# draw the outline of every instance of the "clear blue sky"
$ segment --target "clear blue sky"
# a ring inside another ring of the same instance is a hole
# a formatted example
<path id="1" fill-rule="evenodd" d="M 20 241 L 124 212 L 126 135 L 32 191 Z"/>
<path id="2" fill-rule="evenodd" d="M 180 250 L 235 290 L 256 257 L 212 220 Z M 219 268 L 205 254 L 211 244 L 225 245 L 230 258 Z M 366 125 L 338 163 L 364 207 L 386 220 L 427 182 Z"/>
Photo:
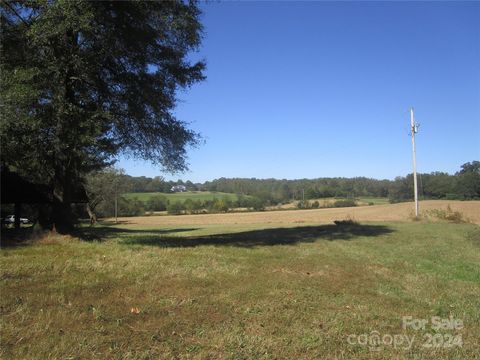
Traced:
<path id="1" fill-rule="evenodd" d="M 202 47 L 193 58 L 205 58 L 207 62 L 206 81 L 179 95 L 178 117 L 191 123 L 191 127 L 202 134 L 206 141 L 201 147 L 189 151 L 190 172 L 171 176 L 145 162 L 122 159 L 116 164 L 131 175 L 160 176 L 197 182 L 223 177 L 289 178 L 344 177 L 364 176 L 376 178 L 391 178 L 411 172 L 411 141 L 408 135 L 410 106 L 414 106 L 416 119 L 421 125 L 417 140 L 419 172 L 444 171 L 454 173 L 462 163 L 480 159 L 480 2 L 238 2 L 230 3 L 212 2 L 202 4 L 205 32 Z"/>

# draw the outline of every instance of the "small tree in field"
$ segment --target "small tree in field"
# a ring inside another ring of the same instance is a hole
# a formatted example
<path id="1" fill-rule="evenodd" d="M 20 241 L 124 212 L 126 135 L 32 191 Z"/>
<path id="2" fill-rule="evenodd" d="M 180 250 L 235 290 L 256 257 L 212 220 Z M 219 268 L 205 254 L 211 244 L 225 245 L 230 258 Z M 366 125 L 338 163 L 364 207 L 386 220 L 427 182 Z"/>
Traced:
<path id="1" fill-rule="evenodd" d="M 95 223 L 99 212 L 103 214 L 105 213 L 105 209 L 113 209 L 107 213 L 112 216 L 114 212 L 115 201 L 119 202 L 122 194 L 129 191 L 129 185 L 125 180 L 124 169 L 119 170 L 114 168 L 107 168 L 106 170 L 90 173 L 85 179 L 85 187 L 89 201 L 87 205 L 87 210 L 89 214 L 91 223 Z"/>

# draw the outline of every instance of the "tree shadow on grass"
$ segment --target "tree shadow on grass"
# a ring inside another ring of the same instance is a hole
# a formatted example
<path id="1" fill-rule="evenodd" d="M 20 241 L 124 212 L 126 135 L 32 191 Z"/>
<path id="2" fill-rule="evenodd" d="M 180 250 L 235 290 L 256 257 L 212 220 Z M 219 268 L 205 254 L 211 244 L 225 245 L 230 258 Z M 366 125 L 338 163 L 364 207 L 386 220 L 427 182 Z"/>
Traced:
<path id="1" fill-rule="evenodd" d="M 141 237 L 143 233 L 144 234 L 154 234 L 155 237 L 171 234 L 191 231 L 198 230 L 198 228 L 186 228 L 164 229 L 155 229 L 151 230 L 145 229 L 126 229 L 107 226 L 103 226 L 101 227 L 87 227 L 79 228 L 75 230 L 74 235 L 82 240 L 87 241 L 103 241 L 109 238 L 114 237 L 126 237 L 137 236 Z"/>
<path id="2" fill-rule="evenodd" d="M 198 230 L 198 228 L 184 228 L 162 229 L 155 229 L 151 230 L 145 229 L 126 229 L 113 227 L 110 223 L 106 225 L 90 227 L 90 226 L 77 227 L 70 235 L 78 238 L 84 241 L 91 242 L 102 242 L 113 237 L 117 238 L 142 237 L 142 234 L 148 234 L 155 237 L 184 232 Z M 1 231 L 0 242 L 0 248 L 20 247 L 34 244 L 38 238 L 48 233 L 48 231 L 40 231 L 37 233 L 33 233 L 33 227 L 25 227 L 20 229 L 8 228 L 3 228 Z"/>
<path id="3" fill-rule="evenodd" d="M 251 247 L 258 246 L 291 245 L 303 242 L 305 243 L 323 240 L 331 241 L 338 240 L 352 240 L 358 237 L 373 237 L 391 233 L 393 230 L 386 226 L 382 225 L 362 225 L 358 224 L 350 225 L 337 225 L 329 224 L 327 225 L 294 227 L 292 228 L 273 228 L 234 233 L 210 235 L 206 236 L 174 237 L 167 234 L 161 230 L 145 231 L 150 234 L 141 234 L 137 235 L 134 230 L 124 238 L 120 237 L 119 242 L 125 245 L 146 245 L 162 247 L 194 247 L 206 245 L 223 246 Z"/>
<path id="4" fill-rule="evenodd" d="M 31 226 L 27 227 L 23 227 L 19 229 L 12 228 L 2 227 L 0 235 L 0 248 L 18 247 L 21 246 L 26 245 L 32 232 L 32 227 Z"/>

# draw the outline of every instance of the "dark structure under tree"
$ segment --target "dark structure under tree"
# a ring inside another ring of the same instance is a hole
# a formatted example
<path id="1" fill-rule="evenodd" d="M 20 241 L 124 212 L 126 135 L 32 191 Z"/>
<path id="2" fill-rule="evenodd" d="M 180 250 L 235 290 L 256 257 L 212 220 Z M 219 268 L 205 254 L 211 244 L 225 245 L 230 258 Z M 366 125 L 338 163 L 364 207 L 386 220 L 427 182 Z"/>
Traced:
<path id="1" fill-rule="evenodd" d="M 14 204 L 15 228 L 20 228 L 20 220 L 22 208 L 22 204 L 52 205 L 54 201 L 53 187 L 43 184 L 38 184 L 28 181 L 17 173 L 10 171 L 3 166 L 0 171 L 1 175 L 1 204 Z M 84 189 L 83 186 L 79 186 L 75 190 L 71 203 L 88 203 L 88 198 Z"/>

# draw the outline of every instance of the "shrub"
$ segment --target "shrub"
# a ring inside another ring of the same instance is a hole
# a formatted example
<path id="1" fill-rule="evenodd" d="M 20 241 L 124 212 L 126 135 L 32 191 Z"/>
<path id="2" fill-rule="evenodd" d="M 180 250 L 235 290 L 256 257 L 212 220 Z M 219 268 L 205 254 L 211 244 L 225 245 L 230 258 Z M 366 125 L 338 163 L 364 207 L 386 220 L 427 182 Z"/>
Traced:
<path id="1" fill-rule="evenodd" d="M 121 197 L 118 200 L 118 216 L 139 216 L 144 215 L 145 212 L 144 203 L 136 198 L 130 199 L 128 199 Z"/>
<path id="2" fill-rule="evenodd" d="M 265 205 L 261 198 L 253 197 L 250 200 L 250 202 L 249 207 L 256 211 L 262 211 L 265 209 Z"/>
<path id="3" fill-rule="evenodd" d="M 222 199 L 216 199 L 213 204 L 212 206 L 212 210 L 215 212 L 227 212 L 229 209 L 228 203 L 226 200 Z"/>
<path id="4" fill-rule="evenodd" d="M 204 208 L 204 204 L 199 200 L 196 200 L 192 202 L 192 213 L 194 213 L 196 214 L 201 212 Z"/>
<path id="5" fill-rule="evenodd" d="M 445 199 L 448 200 L 465 200 L 465 196 L 463 194 L 449 193 L 448 193 L 445 195 Z"/>
<path id="6" fill-rule="evenodd" d="M 236 207 L 244 207 L 248 208 L 250 203 L 250 198 L 242 194 L 238 194 L 237 197 L 236 203 Z"/>
<path id="7" fill-rule="evenodd" d="M 346 226 L 359 225 L 359 223 L 353 219 L 349 218 L 348 218 L 344 220 L 336 220 L 334 221 L 335 225 L 340 226 Z"/>
<path id="8" fill-rule="evenodd" d="M 190 214 L 196 214 L 200 212 L 200 209 L 201 211 L 203 207 L 203 203 L 199 200 L 194 200 L 188 199 L 184 201 L 183 205 L 185 209 L 186 212 Z"/>
<path id="9" fill-rule="evenodd" d="M 167 209 L 168 214 L 175 215 L 177 215 L 182 214 L 185 209 L 185 207 L 183 203 L 179 202 L 174 202 L 176 203 L 172 203 L 168 204 Z"/>
<path id="10" fill-rule="evenodd" d="M 350 199 L 346 199 L 344 200 L 338 200 L 333 203 L 333 207 L 352 207 L 357 206 L 356 202 L 354 200 Z"/>
<path id="11" fill-rule="evenodd" d="M 165 211 L 167 207 L 168 203 L 168 199 L 165 196 L 161 195 L 157 195 L 149 198 L 146 204 L 146 209 L 150 211 Z"/>
<path id="12" fill-rule="evenodd" d="M 315 200 L 316 201 L 312 202 L 311 207 L 316 209 L 320 207 L 320 205 L 319 201 Z"/>
<path id="13" fill-rule="evenodd" d="M 463 223 L 468 222 L 468 221 L 461 212 L 457 211 L 453 211 L 450 206 L 451 205 L 448 205 L 446 210 L 440 209 L 433 209 L 428 212 L 428 214 L 441 220 L 443 220 L 455 223 Z"/>
<path id="14" fill-rule="evenodd" d="M 307 209 L 311 207 L 311 205 L 309 201 L 307 200 L 302 200 L 297 203 L 297 208 L 300 209 Z"/>

